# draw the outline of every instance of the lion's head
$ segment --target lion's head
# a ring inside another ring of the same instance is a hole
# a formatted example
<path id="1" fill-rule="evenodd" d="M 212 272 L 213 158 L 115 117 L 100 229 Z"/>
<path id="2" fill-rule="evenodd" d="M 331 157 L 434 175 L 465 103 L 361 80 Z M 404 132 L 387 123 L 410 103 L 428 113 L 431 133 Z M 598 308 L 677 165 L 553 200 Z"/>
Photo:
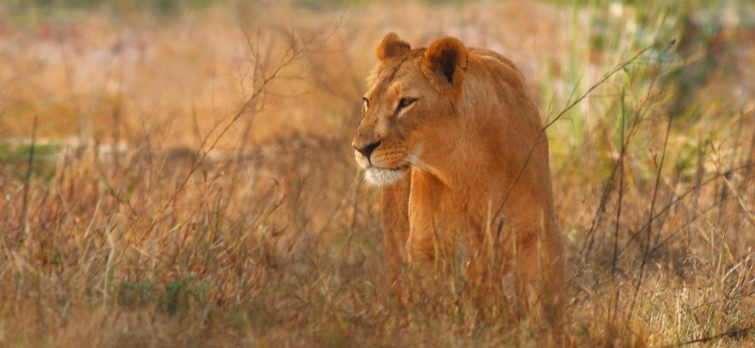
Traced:
<path id="1" fill-rule="evenodd" d="M 392 33 L 385 37 L 377 49 L 378 65 L 370 81 L 370 86 L 364 97 L 363 116 L 352 143 L 355 150 L 356 161 L 366 172 L 367 181 L 377 186 L 389 185 L 402 177 L 403 173 L 412 166 L 433 163 L 435 155 L 450 151 L 455 144 L 461 122 L 457 106 L 462 96 L 462 85 L 467 65 L 467 53 L 463 44 L 455 38 L 443 38 L 436 41 L 427 49 L 411 50 L 409 45 Z"/>

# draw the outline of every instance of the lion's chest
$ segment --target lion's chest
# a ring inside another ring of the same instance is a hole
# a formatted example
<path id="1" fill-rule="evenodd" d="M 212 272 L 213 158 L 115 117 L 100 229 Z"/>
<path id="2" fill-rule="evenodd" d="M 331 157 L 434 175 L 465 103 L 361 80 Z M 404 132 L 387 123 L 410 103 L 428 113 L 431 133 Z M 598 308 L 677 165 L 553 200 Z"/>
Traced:
<path id="1" fill-rule="evenodd" d="M 473 197 L 470 197 L 470 192 L 452 190 L 446 187 L 436 178 L 428 174 L 413 174 L 409 205 L 410 235 L 416 238 L 428 239 L 432 238 L 445 243 L 455 243 L 461 238 L 473 237 L 481 234 L 485 217 L 483 204 Z"/>

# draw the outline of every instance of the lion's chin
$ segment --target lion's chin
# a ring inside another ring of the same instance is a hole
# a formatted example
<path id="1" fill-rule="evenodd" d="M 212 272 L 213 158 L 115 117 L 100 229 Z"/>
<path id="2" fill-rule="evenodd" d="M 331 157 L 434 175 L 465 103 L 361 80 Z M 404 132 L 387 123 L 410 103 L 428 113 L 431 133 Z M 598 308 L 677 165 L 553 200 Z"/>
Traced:
<path id="1" fill-rule="evenodd" d="M 365 173 L 365 180 L 370 184 L 379 187 L 388 186 L 396 182 L 402 178 L 406 169 L 404 167 L 396 169 L 390 169 L 382 168 L 372 167 L 367 169 Z"/>

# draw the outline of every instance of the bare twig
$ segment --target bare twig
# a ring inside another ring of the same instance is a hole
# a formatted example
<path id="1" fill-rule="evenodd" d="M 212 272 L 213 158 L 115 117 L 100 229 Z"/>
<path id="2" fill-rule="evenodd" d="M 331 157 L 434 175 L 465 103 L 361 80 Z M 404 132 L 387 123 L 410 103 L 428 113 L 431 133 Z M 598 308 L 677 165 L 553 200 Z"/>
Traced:
<path id="1" fill-rule="evenodd" d="M 534 151 L 537 146 L 537 139 L 544 135 L 545 131 L 570 110 L 577 105 L 596 89 L 606 82 L 609 78 L 629 65 L 639 58 L 639 57 L 652 48 L 652 46 L 644 49 L 625 62 L 615 67 L 601 78 L 600 80 L 588 89 L 585 93 L 559 113 L 556 117 L 545 125 L 538 134 L 535 139 L 536 140 L 528 154 L 522 167 L 507 193 L 503 201 L 491 220 L 494 220 L 500 213 L 514 187 L 520 178 Z"/>
<path id="2" fill-rule="evenodd" d="M 625 162 L 624 162 L 626 153 L 628 140 L 625 136 L 625 118 L 626 112 L 624 102 L 624 93 L 622 93 L 621 104 L 621 149 L 617 165 L 619 169 L 620 179 L 619 178 L 618 204 L 615 224 L 614 237 L 614 250 L 611 268 L 611 286 L 615 290 L 611 292 L 612 297 L 611 301 L 613 306 L 613 312 L 612 316 L 609 309 L 609 327 L 613 327 L 618 311 L 618 307 L 620 291 L 618 286 L 616 286 L 616 267 L 618 259 L 618 252 L 617 254 L 621 217 L 624 188 Z"/>
<path id="3" fill-rule="evenodd" d="M 739 205 L 747 221 L 749 221 L 755 227 L 755 216 L 750 210 L 747 205 L 747 204 L 734 186 L 728 179 L 726 175 L 722 175 L 722 178 L 726 186 L 730 190 L 732 195 L 736 198 Z M 723 174 L 723 172 L 720 161 L 720 156 L 716 148 L 711 143 L 711 148 L 715 157 L 714 163 L 719 174 Z"/>
<path id="4" fill-rule="evenodd" d="M 667 128 L 664 140 L 660 163 L 656 167 L 656 181 L 653 194 L 651 201 L 649 216 L 647 225 L 645 243 L 645 249 L 641 264 L 639 269 L 639 273 L 632 301 L 629 307 L 626 323 L 628 327 L 639 292 L 643 280 L 644 270 L 651 253 L 650 245 L 652 230 L 652 224 L 656 217 L 654 214 L 655 205 L 659 188 L 661 183 L 663 165 L 664 164 L 667 146 L 673 120 L 673 116 L 669 114 Z"/>
<path id="5" fill-rule="evenodd" d="M 703 343 L 724 338 L 726 337 L 733 338 L 742 337 L 750 331 L 755 330 L 755 326 L 751 326 L 745 328 L 728 331 L 720 334 L 715 335 L 692 340 L 688 341 L 678 344 L 666 345 L 665 348 L 681 347 L 690 345 L 698 343 Z"/>
<path id="6" fill-rule="evenodd" d="M 200 167 L 210 152 L 215 149 L 218 143 L 223 137 L 237 122 L 240 118 L 256 106 L 258 99 L 263 95 L 270 84 L 277 79 L 284 70 L 296 62 L 306 49 L 306 45 L 299 43 L 295 35 L 291 34 L 289 45 L 285 51 L 282 57 L 271 73 L 265 75 L 260 65 L 256 66 L 255 69 L 262 76 L 258 79 L 255 75 L 252 94 L 247 98 L 245 102 L 224 127 L 211 138 L 217 126 L 206 135 L 199 146 L 201 150 L 189 172 L 179 184 L 175 191 L 165 203 L 161 209 L 159 215 L 162 216 L 168 209 L 186 186 L 193 175 Z M 137 245 L 141 245 L 151 233 L 156 225 L 160 220 L 156 219 L 145 232 Z M 254 64 L 261 64 L 258 60 Z"/>
<path id="7" fill-rule="evenodd" d="M 37 126 L 37 115 L 35 115 L 33 119 L 33 124 L 28 159 L 27 169 L 24 182 L 22 204 L 21 217 L 19 223 L 19 232 L 17 236 L 17 240 L 22 240 L 22 234 L 25 234 L 28 239 L 30 232 L 28 221 L 28 195 L 32 170 Z"/>
<path id="8" fill-rule="evenodd" d="M 490 221 L 495 221 L 500 214 L 515 186 L 521 177 L 538 144 L 538 139 L 544 135 L 546 130 L 573 108 L 577 105 L 595 90 L 602 85 L 615 74 L 621 71 L 634 62 L 640 57 L 655 46 L 650 46 L 645 48 L 628 60 L 623 63 L 616 66 L 602 77 L 599 81 L 594 84 L 583 94 L 563 110 L 554 118 L 544 126 L 535 138 L 532 146 L 517 176 L 512 183 L 503 200 Z M 495 238 L 498 239 L 499 235 Z"/>
<path id="9" fill-rule="evenodd" d="M 626 165 L 622 156 L 615 164 L 604 190 L 599 207 L 596 211 L 591 227 L 580 250 L 581 259 L 586 263 L 591 249 L 594 242 L 594 234 L 600 226 L 601 216 L 605 209 L 614 179 L 619 166 Z M 657 83 L 660 72 L 660 68 L 654 75 L 642 101 L 633 114 L 638 115 L 632 118 L 630 127 L 626 131 L 627 135 L 624 135 L 624 124 L 622 120 L 622 150 L 625 154 L 630 141 L 635 133 L 639 128 L 643 111 L 650 103 L 653 86 Z M 673 39 L 666 48 L 671 48 L 677 43 Z M 622 180 L 624 177 L 624 171 L 622 166 Z M 619 200 L 623 199 L 620 192 Z M 622 109 L 622 116 L 626 113 Z M 618 258 L 618 255 L 614 255 L 614 259 Z M 615 269 L 612 267 L 612 274 Z M 636 55 L 633 59 L 638 59 Z M 666 146 L 664 143 L 664 151 Z M 631 173 L 629 178 L 631 179 Z"/>
<path id="10" fill-rule="evenodd" d="M 605 208 L 608 202 L 609 195 L 612 190 L 614 179 L 618 170 L 622 164 L 622 161 L 617 160 L 604 187 L 600 202 L 593 218 L 590 230 L 588 231 L 581 248 L 579 252 L 580 257 L 585 264 L 587 263 L 587 259 L 595 240 L 594 235 L 601 224 L 602 220 L 602 215 L 605 211 Z"/>
<path id="11" fill-rule="evenodd" d="M 664 208 L 654 215 L 653 219 L 655 219 L 666 213 L 674 206 L 688 196 L 697 192 L 700 188 L 709 184 L 726 175 L 729 175 L 736 172 L 749 169 L 754 166 L 744 165 L 739 167 L 731 169 L 706 180 L 680 195 L 666 205 Z M 647 223 L 631 233 L 631 236 L 624 246 L 619 252 L 623 253 L 626 249 L 639 235 L 643 231 L 648 227 Z"/>

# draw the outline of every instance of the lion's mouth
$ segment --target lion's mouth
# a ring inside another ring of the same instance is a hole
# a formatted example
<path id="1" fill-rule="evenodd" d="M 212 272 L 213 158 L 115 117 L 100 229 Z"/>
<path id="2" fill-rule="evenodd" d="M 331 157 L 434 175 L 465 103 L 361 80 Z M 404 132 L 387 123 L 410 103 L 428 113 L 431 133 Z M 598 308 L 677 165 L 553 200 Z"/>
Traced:
<path id="1" fill-rule="evenodd" d="M 373 163 L 372 159 L 361 154 L 362 153 L 355 152 L 355 158 L 358 165 L 363 169 L 368 171 L 371 170 L 397 171 L 398 172 L 408 169 L 411 163 L 407 163 L 400 166 L 394 168 L 388 167 L 384 167 Z"/>
<path id="2" fill-rule="evenodd" d="M 381 170 L 388 171 L 401 172 L 405 170 L 409 169 L 410 165 L 409 164 L 405 164 L 396 168 L 380 167 L 372 165 L 368 170 Z"/>
<path id="3" fill-rule="evenodd" d="M 392 184 L 399 180 L 404 176 L 404 172 L 411 167 L 407 164 L 396 168 L 390 168 L 371 166 L 366 169 L 365 175 L 365 179 L 371 184 L 379 187 L 382 186 L 387 186 Z"/>

